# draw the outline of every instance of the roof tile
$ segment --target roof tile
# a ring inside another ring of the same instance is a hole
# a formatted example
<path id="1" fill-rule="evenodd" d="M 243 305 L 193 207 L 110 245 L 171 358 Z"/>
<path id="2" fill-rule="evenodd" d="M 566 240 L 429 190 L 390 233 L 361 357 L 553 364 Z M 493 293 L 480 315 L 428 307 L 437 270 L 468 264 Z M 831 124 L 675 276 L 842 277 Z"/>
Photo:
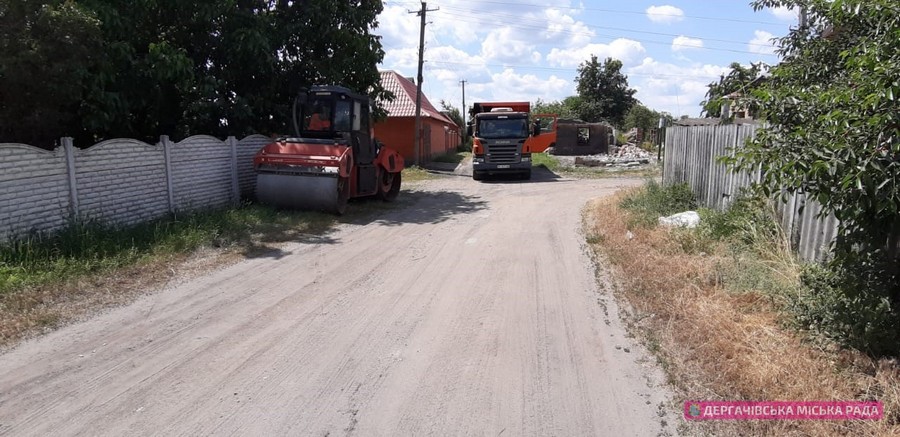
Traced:
<path id="1" fill-rule="evenodd" d="M 382 85 L 386 90 L 391 92 L 395 95 L 395 99 L 391 102 L 380 102 L 384 107 L 388 113 L 389 117 L 415 117 L 415 99 L 417 88 L 414 83 L 392 70 L 380 72 Z M 423 93 L 421 104 L 421 116 L 432 118 L 454 125 L 455 123 L 435 108 Z"/>

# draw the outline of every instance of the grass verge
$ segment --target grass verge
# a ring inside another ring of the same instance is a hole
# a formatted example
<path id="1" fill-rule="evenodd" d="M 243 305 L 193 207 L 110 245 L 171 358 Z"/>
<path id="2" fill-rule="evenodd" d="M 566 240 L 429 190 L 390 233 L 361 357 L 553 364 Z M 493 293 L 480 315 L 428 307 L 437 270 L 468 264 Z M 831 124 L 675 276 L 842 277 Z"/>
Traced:
<path id="1" fill-rule="evenodd" d="M 468 157 L 472 155 L 472 153 L 467 151 L 458 151 L 456 152 L 450 153 L 438 156 L 432 159 L 435 162 L 449 163 L 458 164 L 464 161 Z"/>
<path id="2" fill-rule="evenodd" d="M 439 177 L 435 175 L 422 168 L 417 166 L 405 167 L 402 173 L 403 183 L 412 182 L 417 182 L 425 180 L 435 179 Z"/>
<path id="3" fill-rule="evenodd" d="M 587 232 L 592 249 L 611 264 L 620 281 L 617 292 L 633 311 L 627 320 L 655 354 L 682 400 L 881 400 L 885 406 L 885 417 L 880 421 L 730 421 L 697 423 L 681 421 L 680 432 L 689 435 L 893 435 L 900 433 L 900 366 L 892 359 L 873 359 L 860 352 L 817 341 L 790 327 L 792 318 L 783 305 L 789 295 L 797 292 L 802 266 L 796 261 L 774 221 L 761 205 L 748 201 L 725 214 L 701 210 L 704 225 L 694 230 L 661 228 L 647 218 L 691 208 L 690 199 L 683 199 L 683 187 L 673 189 L 650 186 L 592 203 Z"/>

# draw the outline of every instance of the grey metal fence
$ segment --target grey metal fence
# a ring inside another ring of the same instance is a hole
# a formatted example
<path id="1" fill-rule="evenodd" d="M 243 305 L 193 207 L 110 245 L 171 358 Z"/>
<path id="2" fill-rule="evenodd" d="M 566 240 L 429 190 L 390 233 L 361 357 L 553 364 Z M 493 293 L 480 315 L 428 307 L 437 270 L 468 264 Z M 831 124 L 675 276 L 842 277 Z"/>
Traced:
<path id="1" fill-rule="evenodd" d="M 667 128 L 666 134 L 663 182 L 667 184 L 684 182 L 689 185 L 701 205 L 720 210 L 725 209 L 743 190 L 759 180 L 760 172 L 734 172 L 718 161 L 719 157 L 732 155 L 734 150 L 743 146 L 747 140 L 754 137 L 759 126 L 751 124 L 740 125 L 678 126 Z M 776 210 L 783 228 L 790 237 L 792 246 L 802 259 L 809 261 L 822 261 L 828 257 L 828 247 L 836 236 L 837 220 L 832 216 L 817 218 L 822 206 L 802 193 L 788 196 L 787 202 L 776 201 Z"/>

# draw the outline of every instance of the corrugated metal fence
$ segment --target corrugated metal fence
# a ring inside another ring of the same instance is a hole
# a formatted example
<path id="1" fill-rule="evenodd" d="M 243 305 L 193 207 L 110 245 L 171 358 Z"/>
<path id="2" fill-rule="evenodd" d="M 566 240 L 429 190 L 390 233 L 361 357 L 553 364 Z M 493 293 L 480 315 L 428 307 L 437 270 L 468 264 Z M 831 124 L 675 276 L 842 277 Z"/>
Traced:
<path id="1" fill-rule="evenodd" d="M 743 124 L 739 125 L 696 126 L 679 126 L 667 128 L 666 134 L 663 182 L 667 184 L 685 182 L 689 185 L 701 205 L 720 210 L 725 209 L 746 188 L 760 179 L 760 172 L 733 172 L 718 161 L 718 157 L 732 155 L 735 148 L 742 147 L 747 140 L 754 137 L 758 125 Z M 790 237 L 791 243 L 802 259 L 809 261 L 822 261 L 828 257 L 828 247 L 835 237 L 838 222 L 832 215 L 821 219 L 816 217 L 822 208 L 818 203 L 802 194 L 788 196 L 787 202 L 776 201 L 776 209 L 783 228 Z"/>

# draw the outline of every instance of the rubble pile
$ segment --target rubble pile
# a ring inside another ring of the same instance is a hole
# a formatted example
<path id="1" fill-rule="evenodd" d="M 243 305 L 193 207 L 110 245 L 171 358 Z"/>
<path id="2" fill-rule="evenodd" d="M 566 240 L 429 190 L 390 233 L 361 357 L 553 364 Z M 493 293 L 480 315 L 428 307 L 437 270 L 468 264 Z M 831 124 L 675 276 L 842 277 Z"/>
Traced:
<path id="1" fill-rule="evenodd" d="M 613 154 L 613 156 L 621 158 L 628 158 L 637 159 L 646 158 L 648 159 L 652 157 L 651 153 L 644 150 L 634 144 L 625 144 L 617 148 Z"/>
<path id="2" fill-rule="evenodd" d="M 577 166 L 598 167 L 633 167 L 650 163 L 653 155 L 633 144 L 626 144 L 618 147 L 613 147 L 610 154 L 592 155 L 581 157 L 576 157 L 573 164 Z"/>

